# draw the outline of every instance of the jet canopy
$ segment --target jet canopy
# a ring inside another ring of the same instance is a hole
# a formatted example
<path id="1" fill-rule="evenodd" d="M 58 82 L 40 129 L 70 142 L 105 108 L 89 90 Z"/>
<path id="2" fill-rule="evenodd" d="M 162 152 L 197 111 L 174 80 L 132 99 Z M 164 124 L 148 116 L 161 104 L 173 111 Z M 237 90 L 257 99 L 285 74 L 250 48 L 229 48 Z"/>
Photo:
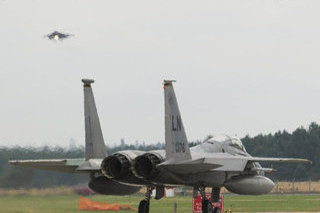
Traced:
<path id="1" fill-rule="evenodd" d="M 246 152 L 245 148 L 242 143 L 240 139 L 236 137 L 225 135 L 216 135 L 214 136 L 210 136 L 205 142 L 213 144 L 220 144 L 224 146 L 227 146 L 235 148 L 244 152 Z"/>

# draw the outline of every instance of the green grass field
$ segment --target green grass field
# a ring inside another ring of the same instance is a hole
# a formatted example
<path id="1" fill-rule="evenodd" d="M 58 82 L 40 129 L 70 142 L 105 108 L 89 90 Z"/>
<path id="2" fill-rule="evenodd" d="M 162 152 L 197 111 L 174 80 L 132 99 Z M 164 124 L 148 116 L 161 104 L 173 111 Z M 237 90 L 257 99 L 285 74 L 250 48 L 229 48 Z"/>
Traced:
<path id="1" fill-rule="evenodd" d="M 225 195 L 225 208 L 232 208 L 232 212 L 291 212 L 320 212 L 320 195 L 277 195 L 255 196 L 245 196 Z M 73 195 L 34 196 L 17 195 L 15 196 L 0 196 L 0 212 L 9 213 L 32 213 L 55 212 L 78 212 L 78 211 L 79 196 Z M 173 198 L 164 198 L 159 201 L 152 200 L 151 205 L 151 213 L 162 213 L 173 212 L 174 201 L 178 203 L 178 213 L 190 213 L 192 209 L 191 197 L 175 197 Z M 96 195 L 87 197 L 95 201 L 100 201 L 110 203 L 116 202 L 125 204 L 129 204 L 136 208 L 137 208 L 139 201 L 142 197 L 132 196 L 107 196 Z M 79 211 L 84 213 L 94 211 Z M 117 211 L 120 212 L 129 212 L 127 211 Z"/>

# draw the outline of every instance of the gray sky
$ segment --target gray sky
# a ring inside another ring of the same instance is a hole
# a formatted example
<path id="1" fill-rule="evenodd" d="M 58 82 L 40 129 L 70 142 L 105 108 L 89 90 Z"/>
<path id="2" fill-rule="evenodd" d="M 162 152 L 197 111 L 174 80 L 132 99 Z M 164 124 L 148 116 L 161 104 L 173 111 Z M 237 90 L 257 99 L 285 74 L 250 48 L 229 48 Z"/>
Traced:
<path id="1" fill-rule="evenodd" d="M 306 126 L 313 121 L 319 122 L 320 114 L 320 70 L 319 54 L 320 48 L 320 0 L 292 0 L 186 1 L 131 1 L 57 0 L 53 1 L 41 0 L 1 0 L 0 5 L 0 72 L 1 76 L 0 91 L 0 146 L 23 145 L 68 145 L 70 138 L 74 138 L 78 144 L 84 144 L 83 98 L 81 77 L 94 78 L 96 82 L 93 87 L 106 143 L 119 142 L 122 136 L 127 142 L 142 141 L 151 142 L 164 141 L 163 94 L 162 79 L 176 79 L 175 89 L 189 140 L 202 139 L 208 134 L 226 133 L 240 136 L 274 132 L 285 129 L 291 131 L 302 125 Z M 52 42 L 42 37 L 55 30 L 76 35 L 62 42 Z"/>

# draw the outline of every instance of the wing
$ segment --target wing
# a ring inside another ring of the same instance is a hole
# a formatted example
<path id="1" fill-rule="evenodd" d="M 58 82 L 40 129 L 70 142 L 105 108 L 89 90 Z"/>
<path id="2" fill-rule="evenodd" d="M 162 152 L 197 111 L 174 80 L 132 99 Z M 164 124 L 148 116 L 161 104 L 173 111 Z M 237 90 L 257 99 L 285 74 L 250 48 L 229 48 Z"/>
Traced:
<path id="1" fill-rule="evenodd" d="M 92 159 L 88 161 L 85 161 L 85 159 L 40 159 L 38 160 L 13 160 L 9 161 L 10 164 L 27 168 L 56 171 L 67 172 L 77 172 L 98 171 L 100 170 L 100 166 L 101 160 L 97 159 Z"/>
<path id="2" fill-rule="evenodd" d="M 170 172 L 178 174 L 183 174 L 203 172 L 210 171 L 224 171 L 237 172 L 241 172 L 245 170 L 248 163 L 253 162 L 270 162 L 293 163 L 310 163 L 312 162 L 306 159 L 292 158 L 269 158 L 238 156 L 227 154 L 218 154 L 213 157 L 201 158 L 194 160 L 175 162 L 166 161 L 158 165 L 158 169 L 164 169 Z M 271 172 L 271 169 L 262 168 L 259 170 L 265 170 Z"/>
<path id="3" fill-rule="evenodd" d="M 272 162 L 289 163 L 307 163 L 312 164 L 312 162 L 311 161 L 307 159 L 295 158 L 275 158 L 259 157 L 250 157 L 248 160 L 252 162 Z"/>

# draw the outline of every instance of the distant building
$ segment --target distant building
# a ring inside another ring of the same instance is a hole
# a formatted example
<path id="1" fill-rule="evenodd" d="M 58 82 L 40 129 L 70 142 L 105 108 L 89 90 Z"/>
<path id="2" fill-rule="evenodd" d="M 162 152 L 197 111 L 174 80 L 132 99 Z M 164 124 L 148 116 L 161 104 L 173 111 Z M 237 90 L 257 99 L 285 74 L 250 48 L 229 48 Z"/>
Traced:
<path id="1" fill-rule="evenodd" d="M 175 195 L 175 189 L 170 187 L 171 188 L 167 187 L 166 186 L 164 196 L 167 197 L 174 197 Z M 152 192 L 152 197 L 155 197 L 156 193 L 156 192 L 155 188 Z"/>

